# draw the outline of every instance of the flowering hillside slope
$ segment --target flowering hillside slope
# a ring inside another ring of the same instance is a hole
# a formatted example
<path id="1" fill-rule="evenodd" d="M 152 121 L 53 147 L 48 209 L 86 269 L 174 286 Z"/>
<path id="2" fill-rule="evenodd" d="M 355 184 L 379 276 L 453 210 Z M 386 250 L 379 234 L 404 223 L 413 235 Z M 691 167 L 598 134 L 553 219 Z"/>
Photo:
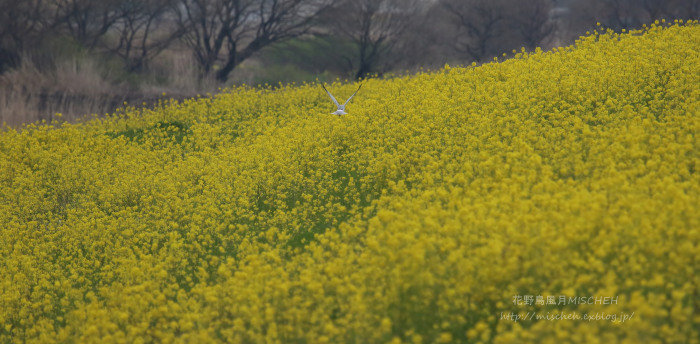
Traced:
<path id="1" fill-rule="evenodd" d="M 163 105 L 153 110 L 126 109 L 122 114 L 78 124 L 36 125 L 0 133 L 0 343 L 21 342 L 143 343 L 148 342 L 392 343 L 475 342 L 698 342 L 700 335 L 700 26 L 694 23 L 656 26 L 641 32 L 593 34 L 559 51 L 524 53 L 502 62 L 387 80 L 367 80 L 342 117 L 330 115 L 335 108 L 319 85 L 292 86 L 275 89 L 237 88 L 216 96 Z M 336 83 L 328 88 L 343 102 L 358 86 Z"/>

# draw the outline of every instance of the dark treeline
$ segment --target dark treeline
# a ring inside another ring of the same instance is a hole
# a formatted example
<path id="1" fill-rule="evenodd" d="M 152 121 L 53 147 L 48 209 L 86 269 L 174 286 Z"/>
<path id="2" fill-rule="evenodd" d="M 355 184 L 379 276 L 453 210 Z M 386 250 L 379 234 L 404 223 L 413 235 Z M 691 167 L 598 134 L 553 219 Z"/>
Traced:
<path id="1" fill-rule="evenodd" d="M 598 22 L 612 29 L 631 29 L 658 19 L 695 19 L 700 11 L 700 0 L 579 0 L 565 1 L 543 0 L 207 0 L 0 0 L 0 72 L 19 67 L 26 55 L 47 59 L 54 55 L 55 41 L 74 44 L 87 51 L 119 58 L 128 72 L 141 73 L 166 49 L 187 49 L 195 59 L 202 77 L 213 75 L 219 82 L 225 82 L 235 68 L 267 47 L 296 38 L 313 40 L 317 53 L 333 60 L 315 64 L 357 77 L 389 71 L 397 66 L 407 68 L 450 61 L 435 61 L 439 57 L 463 62 L 482 61 L 515 49 L 566 43 Z"/>
<path id="2" fill-rule="evenodd" d="M 467 64 L 486 61 L 512 50 L 544 48 L 569 44 L 599 23 L 615 30 L 636 28 L 659 19 L 697 19 L 700 14 L 700 0 L 326 0 L 0 0 L 0 89 L 10 84 L 17 95 L 17 84 L 32 78 L 43 81 L 25 82 L 46 90 L 47 78 L 60 85 L 61 68 L 80 74 L 99 73 L 105 81 L 99 85 L 111 92 L 104 82 L 140 92 L 171 86 L 190 92 L 214 89 L 220 85 L 243 82 L 249 83 L 301 81 L 339 77 L 356 78 L 423 68 L 436 68 L 446 63 Z M 21 69 L 24 76 L 7 76 Z M 94 84 L 83 88 L 94 90 Z M 80 83 L 74 77 L 70 83 Z"/>

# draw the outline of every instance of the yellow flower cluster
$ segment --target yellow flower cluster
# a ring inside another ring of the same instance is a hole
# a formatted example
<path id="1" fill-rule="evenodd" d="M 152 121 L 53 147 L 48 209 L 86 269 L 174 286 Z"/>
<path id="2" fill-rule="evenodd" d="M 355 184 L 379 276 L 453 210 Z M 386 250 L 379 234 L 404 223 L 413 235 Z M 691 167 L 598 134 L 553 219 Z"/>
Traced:
<path id="1" fill-rule="evenodd" d="M 550 51 L 522 52 L 505 61 L 387 80 L 367 80 L 342 118 L 330 114 L 335 108 L 319 85 L 233 89 L 216 96 L 165 103 L 152 110 L 127 109 L 108 118 L 76 124 L 46 123 L 0 133 L 0 343 L 20 342 L 141 343 L 159 342 L 302 343 L 357 343 L 670 342 L 699 343 L 700 328 L 700 26 L 693 22 L 654 25 L 644 30 L 623 33 L 595 32 L 570 47 Z M 358 86 L 335 84 L 331 89 L 342 101 Z"/>

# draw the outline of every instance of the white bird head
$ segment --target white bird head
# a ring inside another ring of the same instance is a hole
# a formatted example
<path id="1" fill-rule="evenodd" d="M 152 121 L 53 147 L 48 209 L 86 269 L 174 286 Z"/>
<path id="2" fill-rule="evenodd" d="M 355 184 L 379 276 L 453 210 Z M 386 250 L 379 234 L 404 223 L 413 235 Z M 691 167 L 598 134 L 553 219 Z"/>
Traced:
<path id="1" fill-rule="evenodd" d="M 332 114 L 339 115 L 344 115 L 348 113 L 344 111 L 346 106 L 354 96 L 360 89 L 362 85 L 361 83 L 360 85 L 356 91 L 350 96 L 344 104 L 339 104 L 335 97 L 327 90 L 323 84 L 321 84 L 321 85 L 326 92 L 337 107 L 337 109 L 334 113 L 333 111 Z"/>

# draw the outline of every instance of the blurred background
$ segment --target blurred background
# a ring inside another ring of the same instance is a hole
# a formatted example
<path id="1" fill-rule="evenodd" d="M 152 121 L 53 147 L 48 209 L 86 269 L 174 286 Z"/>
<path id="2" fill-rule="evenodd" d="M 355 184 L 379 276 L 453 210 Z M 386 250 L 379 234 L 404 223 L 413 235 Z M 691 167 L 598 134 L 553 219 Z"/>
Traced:
<path id="1" fill-rule="evenodd" d="M 72 120 L 87 114 L 111 113 L 126 102 L 137 105 L 154 103 L 160 98 L 186 98 L 217 91 L 222 87 L 242 84 L 257 85 L 315 81 L 351 80 L 368 77 L 389 77 L 440 68 L 446 63 L 457 65 L 487 62 L 522 48 L 528 51 L 570 45 L 575 39 L 596 27 L 596 23 L 616 30 L 640 28 L 657 20 L 699 19 L 700 0 L 142 0 L 0 0 L 0 122 L 15 126 L 40 120 L 54 120 L 60 112 L 62 120 Z"/>

